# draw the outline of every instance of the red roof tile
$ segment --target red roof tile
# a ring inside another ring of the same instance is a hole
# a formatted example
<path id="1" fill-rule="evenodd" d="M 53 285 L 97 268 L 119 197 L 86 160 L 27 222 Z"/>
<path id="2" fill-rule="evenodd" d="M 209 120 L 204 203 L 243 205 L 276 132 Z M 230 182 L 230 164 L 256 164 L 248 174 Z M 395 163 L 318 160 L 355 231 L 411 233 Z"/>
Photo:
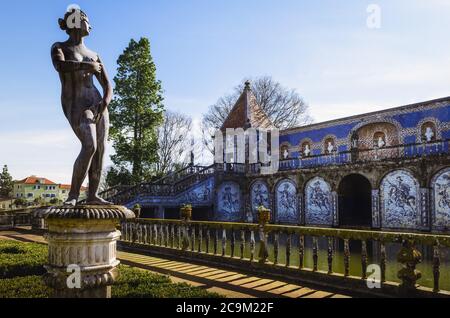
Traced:
<path id="1" fill-rule="evenodd" d="M 55 185 L 57 184 L 48 179 L 40 177 L 32 176 L 29 177 L 19 181 L 14 182 L 16 183 L 27 184 L 34 184 L 51 185 Z"/>
<path id="2" fill-rule="evenodd" d="M 243 92 L 239 98 L 235 105 L 226 119 L 221 129 L 223 131 L 229 128 L 242 128 L 246 129 L 250 128 L 260 128 L 267 129 L 274 128 L 274 126 L 269 118 L 262 108 L 258 104 L 255 95 L 252 93 L 249 82 L 247 82 Z"/>

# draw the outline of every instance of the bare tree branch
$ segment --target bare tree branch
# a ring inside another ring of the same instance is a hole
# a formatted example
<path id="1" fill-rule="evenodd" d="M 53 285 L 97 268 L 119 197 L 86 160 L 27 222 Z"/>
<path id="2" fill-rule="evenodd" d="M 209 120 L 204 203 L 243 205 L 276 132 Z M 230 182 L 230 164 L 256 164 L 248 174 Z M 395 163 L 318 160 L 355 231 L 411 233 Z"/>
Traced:
<path id="1" fill-rule="evenodd" d="M 157 173 L 162 175 L 182 167 L 189 163 L 190 151 L 191 149 L 190 142 L 192 127 L 192 119 L 185 115 L 167 110 L 164 115 L 164 121 L 158 130 L 158 139 L 159 147 L 158 152 L 159 160 L 156 166 Z"/>
<path id="2" fill-rule="evenodd" d="M 311 123 L 312 119 L 308 114 L 308 106 L 296 91 L 285 88 L 279 83 L 274 81 L 271 76 L 263 76 L 252 81 L 252 90 L 258 103 L 271 120 L 275 126 L 281 129 L 285 129 L 299 126 Z M 222 97 L 214 105 L 210 106 L 209 111 L 203 117 L 203 126 L 209 128 L 219 129 L 227 117 L 243 90 L 246 79 L 239 85 L 235 88 L 233 93 Z"/>
<path id="3" fill-rule="evenodd" d="M 312 123 L 312 119 L 308 114 L 308 106 L 296 90 L 286 88 L 269 76 L 264 76 L 251 80 L 252 90 L 259 105 L 271 120 L 274 125 L 280 129 L 286 129 L 306 125 Z M 212 144 L 212 137 L 217 129 L 220 129 L 244 89 L 245 83 L 248 79 L 244 79 L 241 84 L 234 88 L 234 93 L 222 97 L 213 105 L 209 109 L 207 113 L 203 116 L 202 125 L 202 132 L 203 142 L 210 152 L 213 153 Z"/>

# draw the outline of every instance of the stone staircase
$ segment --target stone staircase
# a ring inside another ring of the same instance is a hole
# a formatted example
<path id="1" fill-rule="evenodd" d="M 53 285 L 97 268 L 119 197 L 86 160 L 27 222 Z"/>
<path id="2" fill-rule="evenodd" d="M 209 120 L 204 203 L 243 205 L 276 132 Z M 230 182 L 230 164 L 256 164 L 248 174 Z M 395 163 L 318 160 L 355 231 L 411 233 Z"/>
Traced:
<path id="1" fill-rule="evenodd" d="M 124 205 L 132 200 L 138 195 L 142 195 L 160 197 L 171 197 L 186 191 L 194 185 L 214 175 L 215 169 L 215 165 L 209 166 L 190 166 L 176 172 L 170 174 L 165 177 L 152 182 L 142 183 L 136 186 L 113 188 L 101 193 L 100 196 L 104 199 L 115 204 Z"/>

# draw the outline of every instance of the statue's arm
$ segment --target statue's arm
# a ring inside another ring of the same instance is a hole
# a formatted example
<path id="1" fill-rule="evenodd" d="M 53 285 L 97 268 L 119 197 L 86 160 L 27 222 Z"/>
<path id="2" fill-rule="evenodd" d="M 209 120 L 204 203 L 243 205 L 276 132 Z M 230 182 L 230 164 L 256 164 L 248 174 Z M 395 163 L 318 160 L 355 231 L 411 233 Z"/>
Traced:
<path id="1" fill-rule="evenodd" d="M 77 71 L 81 70 L 88 71 L 95 71 L 101 67 L 99 63 L 95 62 L 89 62 L 67 61 L 65 59 L 64 52 L 58 44 L 54 44 L 51 50 L 51 55 L 53 64 L 57 72 L 61 73 L 65 73 Z"/>
<path id="2" fill-rule="evenodd" d="M 104 66 L 99 56 L 98 59 L 98 64 L 99 62 L 101 66 L 102 64 L 101 71 L 101 72 L 95 74 L 97 79 L 102 87 L 103 91 L 103 98 L 100 113 L 103 113 L 108 106 L 110 104 L 113 97 L 113 91 L 111 83 L 105 67 Z"/>

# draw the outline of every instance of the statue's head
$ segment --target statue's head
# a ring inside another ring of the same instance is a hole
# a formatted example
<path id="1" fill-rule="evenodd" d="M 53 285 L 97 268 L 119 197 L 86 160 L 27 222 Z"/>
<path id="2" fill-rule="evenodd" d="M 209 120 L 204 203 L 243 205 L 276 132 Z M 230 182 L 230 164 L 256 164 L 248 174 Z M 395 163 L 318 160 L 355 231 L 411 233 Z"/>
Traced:
<path id="1" fill-rule="evenodd" d="M 87 15 L 81 9 L 77 8 L 72 8 L 67 11 L 63 18 L 58 20 L 59 25 L 61 29 L 70 35 L 74 33 L 81 33 L 81 36 L 84 37 L 89 35 L 92 29 Z"/>

